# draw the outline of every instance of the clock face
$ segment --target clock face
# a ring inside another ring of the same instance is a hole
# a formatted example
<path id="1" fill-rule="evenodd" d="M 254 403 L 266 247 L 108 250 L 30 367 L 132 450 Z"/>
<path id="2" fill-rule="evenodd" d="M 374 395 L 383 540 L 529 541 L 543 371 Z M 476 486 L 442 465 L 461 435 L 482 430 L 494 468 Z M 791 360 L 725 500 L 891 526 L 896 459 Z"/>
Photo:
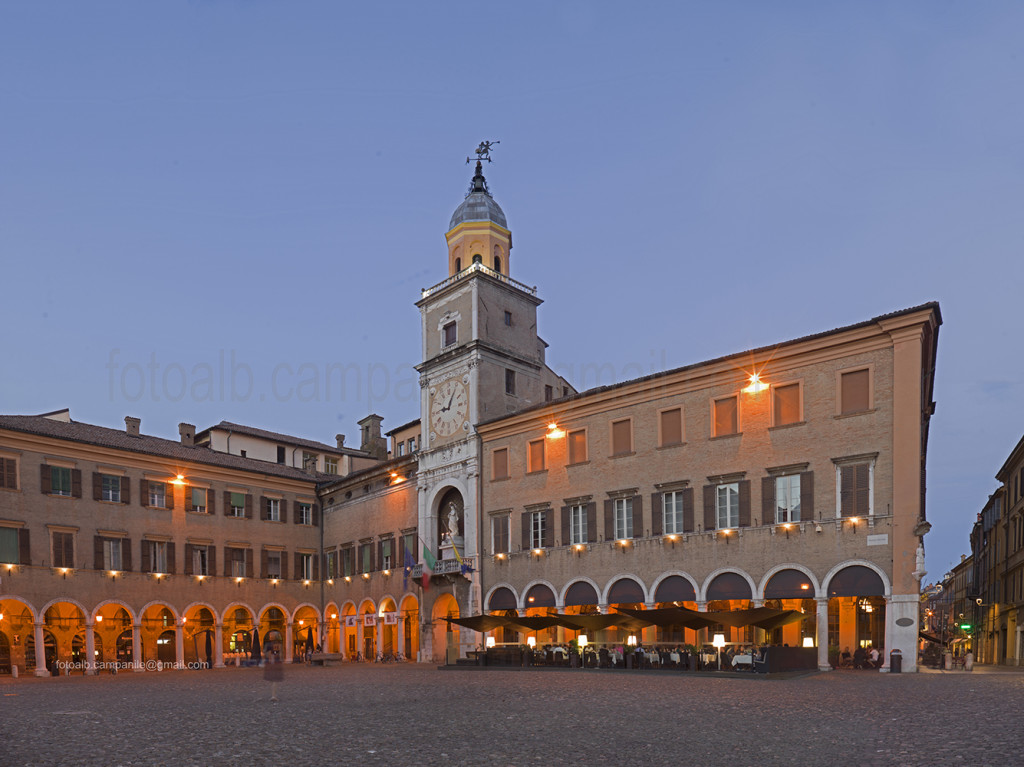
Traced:
<path id="1" fill-rule="evenodd" d="M 439 437 L 447 437 L 456 432 L 463 424 L 468 412 L 468 397 L 466 387 L 459 381 L 455 379 L 450 379 L 438 386 L 431 402 L 430 415 L 430 427 Z"/>

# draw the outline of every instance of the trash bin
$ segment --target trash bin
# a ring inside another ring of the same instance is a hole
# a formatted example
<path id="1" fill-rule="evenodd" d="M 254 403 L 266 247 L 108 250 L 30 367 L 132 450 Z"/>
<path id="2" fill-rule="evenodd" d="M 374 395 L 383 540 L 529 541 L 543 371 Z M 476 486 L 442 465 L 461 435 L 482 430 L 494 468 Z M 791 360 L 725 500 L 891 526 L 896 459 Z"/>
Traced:
<path id="1" fill-rule="evenodd" d="M 890 673 L 896 674 L 897 673 L 901 673 L 902 669 L 902 652 L 898 649 L 893 649 L 890 653 Z"/>

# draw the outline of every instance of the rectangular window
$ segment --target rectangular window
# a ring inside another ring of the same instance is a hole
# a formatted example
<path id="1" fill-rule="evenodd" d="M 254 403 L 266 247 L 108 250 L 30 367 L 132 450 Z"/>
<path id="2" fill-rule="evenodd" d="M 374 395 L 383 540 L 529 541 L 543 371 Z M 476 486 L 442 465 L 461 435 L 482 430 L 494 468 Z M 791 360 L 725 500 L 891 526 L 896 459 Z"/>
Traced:
<path id="1" fill-rule="evenodd" d="M 587 443 L 585 430 L 579 430 L 568 433 L 568 443 L 569 465 L 575 464 L 584 463 L 587 461 Z"/>
<path id="2" fill-rule="evenodd" d="M 845 517 L 859 517 L 868 516 L 871 512 L 871 464 L 867 463 L 838 466 L 839 482 L 840 516 Z"/>
<path id="3" fill-rule="evenodd" d="M 69 532 L 58 532 L 56 531 L 52 533 L 53 552 L 53 567 L 74 568 L 74 534 Z"/>
<path id="4" fill-rule="evenodd" d="M 736 396 L 731 396 L 714 401 L 714 431 L 713 436 L 721 436 L 734 434 L 738 433 L 738 401 Z"/>
<path id="5" fill-rule="evenodd" d="M 842 373 L 840 380 L 840 414 L 847 414 L 865 411 L 870 408 L 870 378 L 868 369 Z"/>
<path id="6" fill-rule="evenodd" d="M 507 395 L 516 395 L 516 375 L 514 370 L 510 369 L 505 369 L 505 390 Z"/>
<path id="7" fill-rule="evenodd" d="M 238 492 L 230 492 L 230 506 L 231 516 L 236 517 L 244 517 L 245 513 L 245 494 Z"/>
<path id="8" fill-rule="evenodd" d="M 550 385 L 545 385 L 544 390 L 544 397 L 546 402 L 552 400 L 554 395 L 553 391 L 553 387 Z"/>
<path id="9" fill-rule="evenodd" d="M 497 480 L 506 479 L 510 476 L 509 463 L 509 453 L 508 448 L 500 448 L 493 451 L 492 456 L 492 479 Z"/>
<path id="10" fill-rule="evenodd" d="M 570 543 L 574 545 L 587 543 L 587 509 L 585 504 L 576 504 L 569 507 L 570 521 Z"/>
<path id="11" fill-rule="evenodd" d="M 510 531 L 509 523 L 510 517 L 506 514 L 491 517 L 492 541 L 492 554 L 509 553 Z"/>
<path id="12" fill-rule="evenodd" d="M 509 311 L 504 311 L 504 324 L 510 327 L 513 323 L 512 313 Z"/>
<path id="13" fill-rule="evenodd" d="M 266 578 L 279 579 L 282 577 L 282 569 L 281 565 L 282 559 L 282 555 L 280 551 L 267 551 L 267 569 Z"/>
<path id="14" fill-rule="evenodd" d="M 620 498 L 614 500 L 614 535 L 616 539 L 627 539 L 633 537 L 633 503 L 632 498 Z"/>
<path id="15" fill-rule="evenodd" d="M 724 529 L 735 528 L 739 526 L 739 483 L 729 483 L 716 486 L 717 529 Z"/>
<path id="16" fill-rule="evenodd" d="M 415 452 L 416 448 L 416 437 L 410 437 L 408 441 L 409 449 L 409 453 Z"/>
<path id="17" fill-rule="evenodd" d="M 7 527 L 0 527 L 0 563 L 9 564 L 20 564 L 19 547 L 19 529 Z"/>
<path id="18" fill-rule="evenodd" d="M 313 576 L 313 570 L 312 566 L 313 562 L 313 555 L 309 553 L 299 553 L 298 555 L 299 568 L 298 579 L 303 580 L 312 580 Z"/>
<path id="19" fill-rule="evenodd" d="M 245 550 L 235 548 L 230 550 L 230 567 L 231 577 L 240 578 L 246 577 L 246 571 Z"/>
<path id="20" fill-rule="evenodd" d="M 72 494 L 72 473 L 71 468 L 50 466 L 51 480 L 51 494 L 70 497 Z"/>
<path id="21" fill-rule="evenodd" d="M 325 553 L 325 578 L 333 579 L 337 574 L 337 551 L 332 550 Z"/>
<path id="22" fill-rule="evenodd" d="M 380 542 L 381 561 L 379 562 L 380 569 L 389 570 L 393 568 L 393 556 L 394 542 L 393 538 L 387 538 Z"/>
<path id="23" fill-rule="evenodd" d="M 161 482 L 148 481 L 149 500 L 148 498 L 149 506 L 157 508 L 165 508 L 166 500 L 166 484 Z"/>
<path id="24" fill-rule="evenodd" d="M 338 475 L 338 459 L 334 457 L 325 457 L 325 474 Z"/>
<path id="25" fill-rule="evenodd" d="M 121 498 L 121 477 L 108 475 L 101 475 L 101 493 L 100 500 L 120 503 Z"/>
<path id="26" fill-rule="evenodd" d="M 167 543 L 162 541 L 144 541 L 143 545 L 148 551 L 149 572 L 156 573 L 168 573 L 168 552 Z"/>
<path id="27" fill-rule="evenodd" d="M 631 425 L 631 419 L 623 419 L 612 423 L 611 427 L 612 435 L 612 455 L 617 455 L 628 454 L 632 452 Z"/>
<path id="28" fill-rule="evenodd" d="M 207 513 L 207 490 L 203 488 L 191 488 L 191 501 L 192 511 L 200 513 Z M 243 508 L 244 506 L 244 498 L 243 500 Z"/>
<path id="29" fill-rule="evenodd" d="M 196 575 L 210 575 L 209 568 L 209 550 L 207 546 L 201 545 L 192 545 L 192 573 Z"/>
<path id="30" fill-rule="evenodd" d="M 281 521 L 280 510 L 281 501 L 278 499 L 267 499 L 267 516 L 269 521 Z"/>
<path id="31" fill-rule="evenodd" d="M 418 560 L 418 554 L 416 546 L 417 538 L 417 533 L 407 533 L 402 535 L 402 560 L 403 566 L 410 566 Z"/>
<path id="32" fill-rule="evenodd" d="M 544 511 L 531 512 L 531 533 L 530 544 L 531 548 L 538 549 L 544 547 L 545 529 L 545 525 L 546 515 Z"/>
<path id="33" fill-rule="evenodd" d="M 303 462 L 302 464 L 304 471 L 308 465 L 312 464 L 312 468 L 315 470 L 318 459 L 318 455 L 310 452 L 303 451 Z"/>
<path id="34" fill-rule="evenodd" d="M 0 488 L 14 490 L 18 490 L 17 473 L 17 461 L 12 458 L 0 458 Z"/>
<path id="35" fill-rule="evenodd" d="M 277 446 L 276 451 L 277 464 L 285 464 L 286 460 L 286 448 L 282 446 Z"/>
<path id="36" fill-rule="evenodd" d="M 360 546 L 360 573 L 366 573 L 371 572 L 373 568 L 373 555 L 372 544 L 367 543 Z"/>
<path id="37" fill-rule="evenodd" d="M 297 524 L 306 525 L 313 525 L 312 504 L 308 503 L 298 503 L 298 519 Z"/>
<path id="38" fill-rule="evenodd" d="M 341 550 L 341 558 L 342 576 L 349 577 L 355 574 L 354 567 L 354 549 L 350 546 Z"/>
<path id="39" fill-rule="evenodd" d="M 103 539 L 103 569 L 119 571 L 122 570 L 122 541 L 119 539 Z"/>
<path id="40" fill-rule="evenodd" d="M 684 532 L 683 527 L 683 493 L 679 491 L 664 492 L 662 499 L 663 517 L 663 530 L 665 534 L 681 534 Z"/>
<path id="41" fill-rule="evenodd" d="M 801 518 L 800 513 L 801 487 L 800 474 L 781 476 L 775 478 L 775 523 L 786 523 L 799 522 Z"/>
<path id="42" fill-rule="evenodd" d="M 681 444 L 683 440 L 682 423 L 682 411 L 680 407 L 672 409 L 661 411 L 659 418 L 660 434 L 660 446 L 667 446 Z"/>
<path id="43" fill-rule="evenodd" d="M 405 455 L 405 442 L 397 442 L 397 454 L 400 458 Z"/>
<path id="44" fill-rule="evenodd" d="M 784 385 L 772 387 L 773 399 L 773 426 L 779 426 L 801 422 L 800 393 L 800 383 L 792 383 Z"/>
<path id="45" fill-rule="evenodd" d="M 528 446 L 528 472 L 537 472 L 545 470 L 545 439 L 531 441 Z"/>
<path id="46" fill-rule="evenodd" d="M 457 325 L 454 321 L 443 325 L 443 346 L 448 347 L 454 345 L 457 341 Z"/>

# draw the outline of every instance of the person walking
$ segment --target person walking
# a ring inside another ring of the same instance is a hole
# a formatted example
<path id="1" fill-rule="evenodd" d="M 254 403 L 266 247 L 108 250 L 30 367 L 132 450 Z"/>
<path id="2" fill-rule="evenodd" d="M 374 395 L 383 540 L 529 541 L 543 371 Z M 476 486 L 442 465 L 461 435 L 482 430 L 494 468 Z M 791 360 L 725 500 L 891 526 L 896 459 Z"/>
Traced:
<path id="1" fill-rule="evenodd" d="M 278 702 L 277 693 L 277 684 L 283 681 L 283 665 L 281 655 L 281 649 L 279 641 L 275 643 L 267 656 L 264 663 L 264 679 L 270 683 L 271 687 L 271 702 Z"/>

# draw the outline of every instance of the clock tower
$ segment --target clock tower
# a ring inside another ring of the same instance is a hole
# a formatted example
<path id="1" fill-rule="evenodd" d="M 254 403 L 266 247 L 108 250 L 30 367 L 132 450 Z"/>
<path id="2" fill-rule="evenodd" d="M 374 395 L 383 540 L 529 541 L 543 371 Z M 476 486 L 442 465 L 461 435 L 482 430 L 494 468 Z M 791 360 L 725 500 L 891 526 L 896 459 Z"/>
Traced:
<path id="1" fill-rule="evenodd" d="M 488 461 L 480 452 L 475 425 L 575 391 L 545 364 L 545 343 L 537 335 L 537 307 L 541 304 L 536 289 L 510 278 L 512 236 L 504 213 L 491 194 L 483 173 L 483 162 L 490 162 L 490 142 L 481 143 L 469 192 L 453 214 L 446 234 L 448 277 L 423 292 L 417 304 L 421 314 L 422 361 L 417 367 L 421 388 L 421 436 L 418 472 L 420 540 L 437 560 L 433 589 L 424 593 L 423 622 L 433 622 L 433 632 L 424 631 L 425 649 L 437 658 L 454 642 L 443 618 L 452 615 L 468 615 L 480 612 L 479 557 L 490 550 L 490 529 L 479 503 L 481 482 L 491 475 Z M 473 643 L 472 632 L 463 631 L 463 644 Z"/>

